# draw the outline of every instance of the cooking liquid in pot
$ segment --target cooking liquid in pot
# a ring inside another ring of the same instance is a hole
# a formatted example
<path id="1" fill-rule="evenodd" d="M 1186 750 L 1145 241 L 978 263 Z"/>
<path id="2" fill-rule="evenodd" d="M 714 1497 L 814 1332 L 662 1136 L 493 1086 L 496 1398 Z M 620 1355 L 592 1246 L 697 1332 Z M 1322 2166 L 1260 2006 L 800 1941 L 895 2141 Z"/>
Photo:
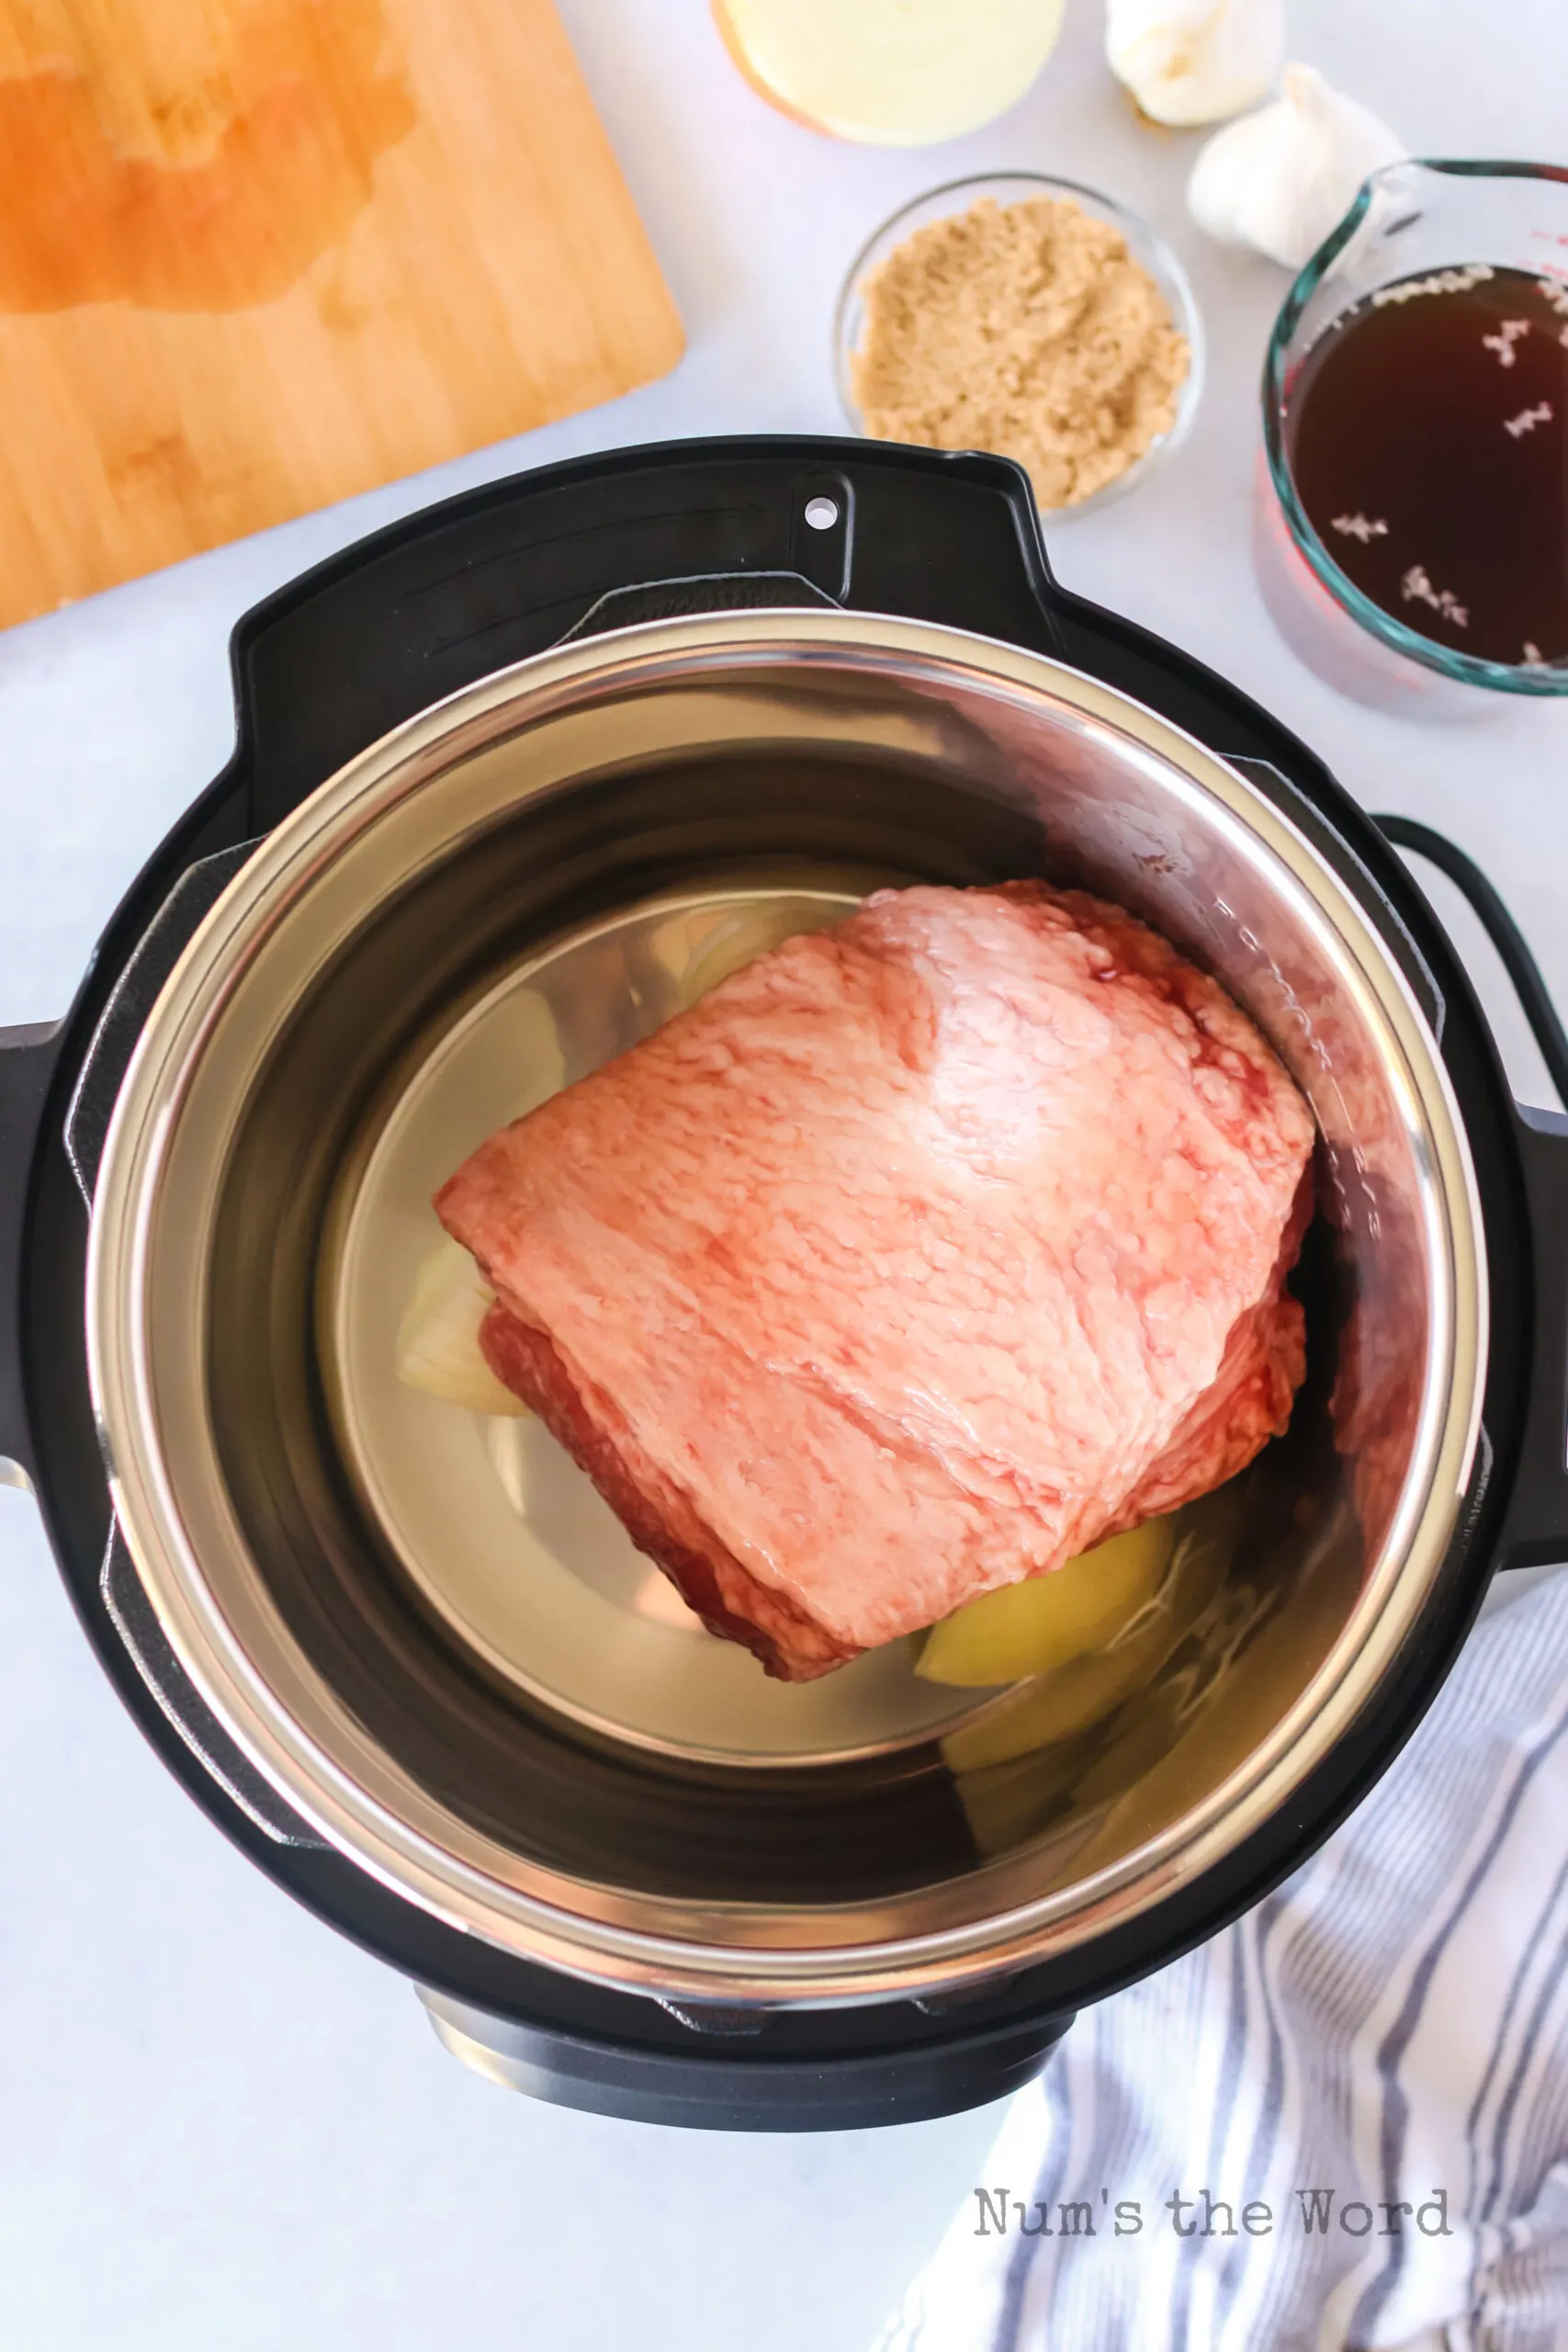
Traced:
<path id="1" fill-rule="evenodd" d="M 1359 591 L 1391 616 L 1445 648 L 1515 666 L 1568 660 L 1568 284 L 1517 269 L 1475 266 L 1398 280 L 1348 310 L 1310 351 L 1290 392 L 1286 433 L 1291 468 L 1305 514 L 1334 560 Z"/>

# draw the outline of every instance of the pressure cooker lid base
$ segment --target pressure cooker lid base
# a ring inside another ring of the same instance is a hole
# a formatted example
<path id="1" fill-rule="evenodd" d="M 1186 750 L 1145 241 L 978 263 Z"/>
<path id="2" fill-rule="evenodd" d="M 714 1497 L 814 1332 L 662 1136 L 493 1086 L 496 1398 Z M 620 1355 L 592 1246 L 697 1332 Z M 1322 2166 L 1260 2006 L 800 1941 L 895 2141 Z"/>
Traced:
<path id="1" fill-rule="evenodd" d="M 973 2023 L 964 2012 L 934 2023 L 908 2004 L 896 2004 L 869 2026 L 865 2010 L 829 2020 L 801 2019 L 788 2047 L 776 2047 L 778 2020 L 729 2014 L 684 2028 L 687 2047 L 674 2049 L 591 2040 L 562 2029 L 495 2014 L 421 1985 L 420 1996 L 441 2045 L 468 2069 L 506 2088 L 576 2109 L 673 2128 L 771 2132 L 866 2129 L 931 2120 L 1000 2099 L 1036 2075 L 1071 2019 L 1046 2014 L 993 2019 L 983 2003 Z"/>
<path id="2" fill-rule="evenodd" d="M 1056 651 L 1253 769 L 1264 796 L 1314 839 L 1398 962 L 1414 941 L 1416 992 L 1436 1025 L 1480 1170 L 1495 1344 L 1485 1361 L 1486 1425 L 1499 1443 L 1467 1477 L 1449 1559 L 1377 1699 L 1283 1804 L 1179 1891 L 1032 1970 L 1028 2000 L 1039 2016 L 1057 2016 L 1168 1960 L 1265 1894 L 1350 1809 L 1396 1751 L 1449 1668 L 1487 1579 L 1513 1475 L 1533 1296 L 1509 1104 L 1483 1025 L 1431 910 L 1369 822 L 1299 742 L 1233 689 L 1125 621 L 1058 592 L 1044 569 L 1022 480 L 998 486 L 999 462 L 864 444 L 698 445 L 582 459 L 413 517 L 290 588 L 244 624 L 235 644 L 241 737 L 231 766 L 163 845 L 116 917 L 62 1037 L 54 1114 L 45 1119 L 27 1197 L 21 1311 L 32 1430 L 18 1432 L 73 1601 L 107 1673 L 175 1778 L 237 1848 L 323 1923 L 470 2011 L 600 2046 L 608 2066 L 659 2018 L 671 2063 L 680 2059 L 684 2031 L 652 2000 L 536 1964 L 508 1941 L 466 1931 L 343 1847 L 275 1844 L 233 1805 L 144 1685 L 104 1611 L 99 1588 L 108 1508 L 89 1397 L 83 1327 L 61 1304 L 84 1295 L 82 1207 L 60 1140 L 60 1120 L 106 1001 L 143 931 L 193 858 L 266 832 L 341 763 L 424 707 L 559 635 L 558 548 L 580 534 L 602 586 L 688 569 L 689 517 L 772 512 L 780 481 L 787 526 L 802 463 L 835 462 L 854 484 L 855 562 L 835 547 L 847 604 L 885 613 L 908 610 Z M 357 1669 L 352 1572 L 345 1566 L 332 1627 L 299 1610 L 300 1636 L 322 1635 L 321 1656 Z M 250 1488 L 265 1520 L 276 1500 L 283 1546 L 300 1532 L 292 1497 L 261 1477 Z M 386 1628 L 411 1689 L 425 1671 L 411 1621 Z M 948 1818 L 931 1845 L 933 1863 L 975 1851 Z M 1032 871 L 1028 842 L 971 867 Z M 605 2098 L 606 2111 L 647 2113 L 631 2087 Z M 417 1637 L 428 1651 L 437 1617 L 423 1607 Z M 968 2076 L 931 2112 L 967 2103 Z M 886 2120 L 821 2109 L 819 2122 Z M 465 1690 L 456 1675 L 440 1686 L 460 1709 Z M 731 2120 L 768 2128 L 754 2107 Z"/>

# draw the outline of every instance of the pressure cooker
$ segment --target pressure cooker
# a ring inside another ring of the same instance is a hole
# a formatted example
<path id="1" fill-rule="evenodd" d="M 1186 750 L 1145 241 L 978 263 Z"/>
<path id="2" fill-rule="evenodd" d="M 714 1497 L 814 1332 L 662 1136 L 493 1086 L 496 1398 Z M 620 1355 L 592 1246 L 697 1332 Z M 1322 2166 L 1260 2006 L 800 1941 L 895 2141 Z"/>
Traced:
<path id="1" fill-rule="evenodd" d="M 234 753 L 131 885 L 62 1022 L 0 1034 L 0 1453 L 36 1495 L 87 1639 L 142 1730 L 192 1798 L 279 1888 L 412 1980 L 443 2041 L 480 2072 L 536 2095 L 633 2118 L 734 2129 L 843 2128 L 931 2116 L 998 2097 L 1035 2073 L 1079 2008 L 1162 1965 L 1258 1900 L 1341 1822 L 1388 1766 L 1447 1675 L 1495 1573 L 1568 1551 L 1568 1120 L 1515 1105 L 1470 984 L 1400 848 L 1446 866 L 1489 924 L 1565 1096 L 1568 1048 L 1527 949 L 1482 876 L 1426 828 L 1367 816 L 1271 716 L 1193 660 L 1055 582 L 1025 477 L 1004 460 L 822 438 L 674 443 L 525 473 L 416 514 L 335 557 L 247 615 L 233 634 Z M 1308 1373 L 1288 1435 L 1184 1519 L 1179 1551 L 1201 1595 L 1116 1705 L 1009 1742 L 1019 1694 L 945 1689 L 915 1675 L 909 1642 L 795 1690 L 660 1606 L 659 1578 L 537 1425 L 493 1423 L 403 1387 L 391 1359 L 434 1187 L 484 1134 L 666 1019 L 715 933 L 762 912 L 782 931 L 830 921 L 877 886 L 1041 875 L 1126 904 L 1219 978 L 1272 1040 L 1316 1114 L 1318 1215 L 1295 1279 L 1308 1318 Z"/>

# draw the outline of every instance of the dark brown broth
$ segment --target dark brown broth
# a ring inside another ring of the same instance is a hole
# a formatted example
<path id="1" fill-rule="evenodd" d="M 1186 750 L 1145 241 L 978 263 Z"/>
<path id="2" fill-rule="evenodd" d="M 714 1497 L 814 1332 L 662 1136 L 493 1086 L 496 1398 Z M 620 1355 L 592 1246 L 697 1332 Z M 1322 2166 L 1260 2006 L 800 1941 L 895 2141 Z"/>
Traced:
<path id="1" fill-rule="evenodd" d="M 1314 345 L 1287 391 L 1287 458 L 1307 518 L 1341 571 L 1377 606 L 1440 646 L 1506 664 L 1568 660 L 1568 285 L 1520 270 L 1462 268 L 1400 280 L 1351 308 Z"/>

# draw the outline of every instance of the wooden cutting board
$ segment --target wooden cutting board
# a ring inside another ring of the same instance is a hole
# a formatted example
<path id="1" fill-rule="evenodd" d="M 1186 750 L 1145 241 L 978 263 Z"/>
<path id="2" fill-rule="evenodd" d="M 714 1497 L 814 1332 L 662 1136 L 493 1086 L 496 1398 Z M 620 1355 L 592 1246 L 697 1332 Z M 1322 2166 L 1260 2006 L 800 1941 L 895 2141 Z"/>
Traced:
<path id="1" fill-rule="evenodd" d="M 0 0 L 0 627 L 621 393 L 670 369 L 683 343 L 675 311 L 549 0 Z"/>

